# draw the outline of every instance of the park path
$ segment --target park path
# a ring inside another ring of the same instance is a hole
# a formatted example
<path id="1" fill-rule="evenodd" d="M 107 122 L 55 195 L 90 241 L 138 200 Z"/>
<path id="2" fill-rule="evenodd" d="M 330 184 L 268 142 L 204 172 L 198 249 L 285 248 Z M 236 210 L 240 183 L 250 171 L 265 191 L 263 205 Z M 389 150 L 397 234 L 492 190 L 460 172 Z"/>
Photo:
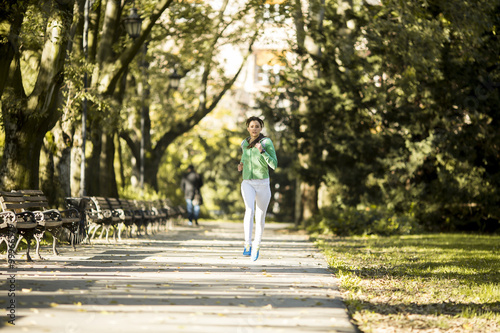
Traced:
<path id="1" fill-rule="evenodd" d="M 328 269 L 324 256 L 308 241 L 307 236 L 286 232 L 286 224 L 267 223 L 259 260 L 253 262 L 247 257 L 242 256 L 242 227 L 240 223 L 205 222 L 199 227 L 176 226 L 171 230 L 158 233 L 152 236 L 127 239 L 118 242 L 98 240 L 91 245 L 80 245 L 75 253 L 67 246 L 61 247 L 61 256 L 52 256 L 45 248 L 42 253 L 47 260 L 27 263 L 22 258 L 16 259 L 15 326 L 1 322 L 3 332 L 55 332 L 59 333 L 138 332 L 256 333 L 265 332 L 357 332 L 349 320 L 338 293 L 335 278 Z M 9 303 L 7 279 L 12 273 L 3 262 L 1 268 L 1 305 L 5 308 Z"/>

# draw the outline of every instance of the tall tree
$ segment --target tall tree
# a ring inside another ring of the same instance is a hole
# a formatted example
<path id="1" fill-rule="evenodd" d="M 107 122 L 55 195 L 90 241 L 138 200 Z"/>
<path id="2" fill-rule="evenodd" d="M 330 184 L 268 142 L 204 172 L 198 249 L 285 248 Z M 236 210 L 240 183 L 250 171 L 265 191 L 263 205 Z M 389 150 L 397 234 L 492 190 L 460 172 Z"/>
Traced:
<path id="1" fill-rule="evenodd" d="M 303 120 L 312 119 L 310 115 L 318 113 L 317 106 L 311 96 L 303 93 L 301 97 L 297 92 L 295 99 L 299 102 L 297 109 L 293 110 L 293 119 L 289 124 L 293 130 L 296 139 L 299 169 L 296 185 L 295 212 L 295 223 L 306 222 L 318 211 L 318 191 L 323 175 L 314 160 L 318 148 L 312 134 L 317 133 L 318 129 L 313 123 Z M 292 66 L 297 73 L 294 77 L 303 77 L 302 83 L 310 82 L 313 84 L 322 78 L 322 74 L 315 65 L 314 61 L 319 61 L 322 57 L 322 50 L 316 36 L 322 35 L 325 5 L 325 0 L 302 1 L 294 0 L 292 13 L 294 20 L 296 33 L 295 49 L 297 53 L 296 61 Z M 289 91 L 293 90 L 294 83 L 288 81 Z M 304 91 L 309 89 L 305 86 L 297 86 Z"/>
<path id="2" fill-rule="evenodd" d="M 103 195 L 114 196 L 118 195 L 114 170 L 115 142 L 114 138 L 118 130 L 116 120 L 119 115 L 121 97 L 117 95 L 117 87 L 128 66 L 132 60 L 140 51 L 155 25 L 167 8 L 171 6 L 173 0 L 163 0 L 152 5 L 148 14 L 142 22 L 142 28 L 140 36 L 129 46 L 119 53 L 114 51 L 123 33 L 121 22 L 123 9 L 117 1 L 109 0 L 103 10 L 101 33 L 95 56 L 95 65 L 91 80 L 90 89 L 109 105 L 105 110 L 110 114 L 104 114 L 95 109 L 90 118 L 92 125 L 92 133 L 91 140 L 93 144 L 88 168 L 98 175 L 97 177 L 90 177 L 89 192 Z M 113 125 L 108 127 L 103 126 L 106 122 Z"/>
<path id="3" fill-rule="evenodd" d="M 1 25 L 5 27 L 1 32 L 0 50 L 2 55 L 0 62 L 0 91 L 2 110 L 2 119 L 5 132 L 5 144 L 0 169 L 0 186 L 3 190 L 18 188 L 39 188 L 39 158 L 44 135 L 55 125 L 61 114 L 57 107 L 60 89 L 64 79 L 63 70 L 66 53 L 67 39 L 73 16 L 73 1 L 47 1 L 40 7 L 38 2 L 24 1 L 2 1 Z M 36 33 L 43 30 L 43 35 Z"/>
<path id="4" fill-rule="evenodd" d="M 55 159 L 56 167 L 61 184 L 71 184 L 70 192 L 64 195 L 80 195 L 80 165 L 83 141 L 81 119 L 84 97 L 88 102 L 88 119 L 85 126 L 89 134 L 87 138 L 90 143 L 90 157 L 86 164 L 86 194 L 114 196 L 118 195 L 115 176 L 114 162 L 116 133 L 120 127 L 119 120 L 124 89 L 117 89 L 124 81 L 128 67 L 136 55 L 140 53 L 153 27 L 172 1 L 148 2 L 144 0 L 143 4 L 148 10 L 143 21 L 142 34 L 132 43 L 125 43 L 126 38 L 121 19 L 135 3 L 115 1 L 88 1 L 89 8 L 85 9 L 86 0 L 78 0 L 78 13 L 71 32 L 72 39 L 68 46 L 70 53 L 67 64 L 68 80 L 64 92 L 65 99 L 60 108 L 64 111 L 65 117 L 60 119 L 60 124 L 54 132 L 54 138 L 65 137 L 67 143 L 71 148 L 71 154 L 61 155 L 66 148 L 59 139 L 55 142 L 58 146 L 51 157 Z M 87 48 L 84 50 L 83 42 L 84 24 L 88 24 Z M 88 77 L 88 87 L 84 90 L 83 83 L 85 73 Z M 88 18 L 86 23 L 83 13 L 88 9 Z M 69 174 L 62 174 L 61 170 L 71 170 Z"/>
<path id="5" fill-rule="evenodd" d="M 311 163 L 319 167 L 319 173 L 332 189 L 332 201 L 344 206 L 381 205 L 401 211 L 413 211 L 428 225 L 452 226 L 472 220 L 485 223 L 499 216 L 497 205 L 492 203 L 498 199 L 497 172 L 490 166 L 498 164 L 497 114 L 493 111 L 499 98 L 497 86 L 499 71 L 495 53 L 498 48 L 497 28 L 499 3 L 482 1 L 478 4 L 466 1 L 455 1 L 451 3 L 386 1 L 382 6 L 370 6 L 361 1 L 331 1 L 325 3 L 323 31 L 316 30 L 302 38 L 307 46 L 309 36 L 321 51 L 321 57 L 299 50 L 299 56 L 305 57 L 322 76 L 315 80 L 297 71 L 289 73 L 292 90 L 298 96 L 307 100 L 307 112 L 293 114 L 290 122 L 299 134 L 301 128 L 314 128 L 314 132 L 306 133 L 304 141 L 313 151 Z"/>
<path id="6" fill-rule="evenodd" d="M 150 81 L 155 82 L 151 87 L 151 96 L 147 101 L 154 104 L 150 108 L 160 110 L 164 114 L 156 117 L 160 122 L 152 122 L 150 112 L 143 114 L 145 126 L 144 133 L 138 132 L 139 126 L 123 131 L 120 135 L 126 142 L 136 161 L 140 161 L 140 139 L 143 134 L 146 140 L 145 183 L 155 190 L 159 189 L 157 178 L 159 168 L 168 146 L 179 137 L 190 130 L 215 108 L 237 79 L 251 51 L 254 41 L 261 32 L 259 18 L 263 14 L 258 2 L 238 3 L 227 0 L 222 2 L 220 7 L 216 10 L 209 5 L 182 3 L 172 6 L 169 17 L 151 41 L 151 62 L 155 64 L 149 71 Z M 221 49 L 228 44 L 234 44 L 243 54 L 237 68 L 227 75 L 221 57 Z M 181 93 L 172 92 L 165 77 L 174 67 L 185 77 Z M 164 52 L 165 46 L 171 45 L 171 48 Z M 165 91 L 169 92 L 165 98 Z M 150 134 L 154 131 L 155 135 Z"/>

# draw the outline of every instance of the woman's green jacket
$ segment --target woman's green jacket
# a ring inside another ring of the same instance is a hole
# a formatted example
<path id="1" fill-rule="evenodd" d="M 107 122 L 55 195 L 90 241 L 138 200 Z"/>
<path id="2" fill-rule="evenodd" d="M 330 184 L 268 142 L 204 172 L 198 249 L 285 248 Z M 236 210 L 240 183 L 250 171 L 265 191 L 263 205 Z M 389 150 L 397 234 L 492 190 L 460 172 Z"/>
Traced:
<path id="1" fill-rule="evenodd" d="M 243 163 L 243 180 L 256 179 L 264 179 L 269 178 L 269 173 L 268 166 L 274 170 L 277 166 L 278 163 L 274 146 L 272 141 L 270 138 L 265 137 L 260 142 L 265 151 L 260 153 L 259 149 L 254 147 L 247 149 L 249 143 L 246 138 L 241 144 L 242 152 L 241 163 Z"/>

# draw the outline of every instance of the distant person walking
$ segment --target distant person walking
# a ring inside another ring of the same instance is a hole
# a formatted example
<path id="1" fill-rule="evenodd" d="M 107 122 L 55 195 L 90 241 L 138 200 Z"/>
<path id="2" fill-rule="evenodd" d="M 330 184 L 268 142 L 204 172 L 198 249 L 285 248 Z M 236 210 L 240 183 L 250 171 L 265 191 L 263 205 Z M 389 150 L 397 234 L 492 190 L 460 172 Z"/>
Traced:
<path id="1" fill-rule="evenodd" d="M 198 221 L 200 210 L 200 205 L 202 205 L 203 201 L 200 190 L 203 185 L 203 180 L 201 176 L 195 170 L 193 165 L 189 165 L 187 171 L 183 176 L 181 182 L 181 188 L 184 193 L 186 204 L 188 223 L 190 226 L 193 225 L 193 220 L 198 227 Z"/>
<path id="2" fill-rule="evenodd" d="M 278 163 L 274 146 L 272 140 L 261 133 L 264 125 L 263 121 L 257 117 L 251 117 L 246 120 L 246 126 L 250 136 L 241 142 L 242 156 L 238 167 L 238 171 L 243 173 L 243 180 L 241 184 L 241 191 L 245 206 L 244 225 L 244 236 L 245 240 L 243 254 L 245 256 L 250 256 L 253 261 L 257 260 L 259 256 L 260 246 L 264 229 L 266 212 L 271 198 L 269 171 L 268 167 L 275 169 Z M 256 226 L 254 239 L 252 243 L 252 235 L 254 220 L 254 216 Z"/>

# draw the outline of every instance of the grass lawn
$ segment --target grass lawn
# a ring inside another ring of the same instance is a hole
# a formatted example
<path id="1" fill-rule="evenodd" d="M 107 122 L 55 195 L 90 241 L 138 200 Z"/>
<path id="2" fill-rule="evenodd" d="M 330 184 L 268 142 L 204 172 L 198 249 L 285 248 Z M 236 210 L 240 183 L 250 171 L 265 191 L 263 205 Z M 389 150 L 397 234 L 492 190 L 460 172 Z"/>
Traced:
<path id="1" fill-rule="evenodd" d="M 374 236 L 341 238 L 318 235 L 314 236 L 316 243 L 326 254 L 331 268 L 340 280 L 340 289 L 352 320 L 362 332 L 500 332 L 500 236 L 490 236 L 459 234 L 419 235 L 383 237 Z"/>

